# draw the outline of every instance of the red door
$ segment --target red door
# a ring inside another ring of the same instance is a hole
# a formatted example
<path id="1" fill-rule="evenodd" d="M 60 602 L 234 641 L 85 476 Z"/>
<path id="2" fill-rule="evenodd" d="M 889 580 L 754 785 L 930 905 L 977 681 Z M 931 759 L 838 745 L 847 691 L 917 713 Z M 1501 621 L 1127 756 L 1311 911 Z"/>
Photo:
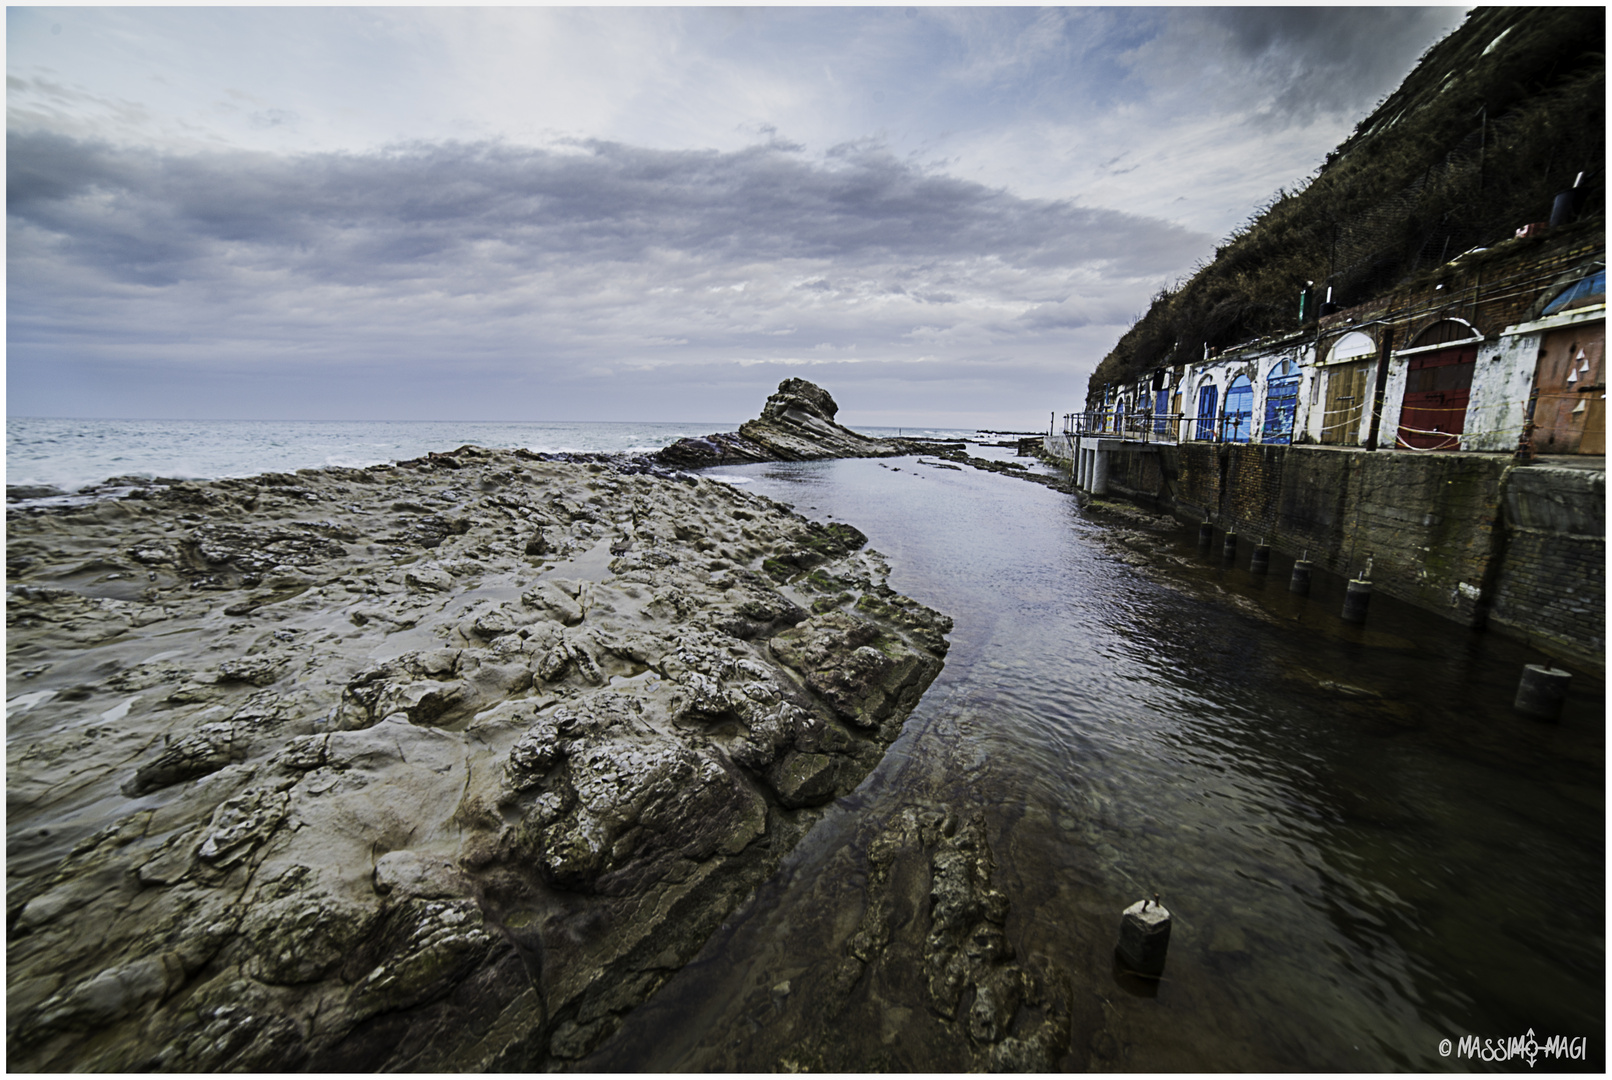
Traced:
<path id="1" fill-rule="evenodd" d="M 1457 449 L 1463 431 L 1477 351 L 1476 343 L 1416 356 L 1410 360 L 1398 434 L 1399 445 L 1416 449 Z"/>

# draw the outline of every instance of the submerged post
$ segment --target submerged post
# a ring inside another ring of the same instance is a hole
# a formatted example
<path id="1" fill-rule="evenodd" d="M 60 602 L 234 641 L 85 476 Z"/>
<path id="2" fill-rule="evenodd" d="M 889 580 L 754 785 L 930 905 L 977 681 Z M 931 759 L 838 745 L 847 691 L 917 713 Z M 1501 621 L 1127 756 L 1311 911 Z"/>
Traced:
<path id="1" fill-rule="evenodd" d="M 1302 558 L 1294 563 L 1289 588 L 1290 592 L 1301 595 L 1308 595 L 1310 591 L 1312 562 Z"/>
<path id="2" fill-rule="evenodd" d="M 1349 580 L 1341 616 L 1343 620 L 1360 624 L 1365 621 L 1372 591 L 1372 582 L 1363 578 Z"/>
<path id="3" fill-rule="evenodd" d="M 1524 667 L 1514 705 L 1515 710 L 1539 719 L 1554 721 L 1559 720 L 1572 677 L 1569 672 L 1542 665 L 1529 664 Z"/>
<path id="4" fill-rule="evenodd" d="M 1234 531 L 1228 531 L 1224 537 L 1222 553 L 1224 558 L 1231 560 L 1235 560 L 1237 549 L 1237 533 Z"/>
<path id="5" fill-rule="evenodd" d="M 1257 575 L 1265 575 L 1269 570 L 1270 546 L 1262 540 L 1254 549 L 1250 565 L 1250 572 Z"/>
<path id="6" fill-rule="evenodd" d="M 1170 937 L 1171 915 L 1158 901 L 1158 893 L 1151 898 L 1138 901 L 1124 910 L 1117 949 L 1121 960 L 1128 969 L 1138 974 L 1156 977 L 1162 974 Z"/>

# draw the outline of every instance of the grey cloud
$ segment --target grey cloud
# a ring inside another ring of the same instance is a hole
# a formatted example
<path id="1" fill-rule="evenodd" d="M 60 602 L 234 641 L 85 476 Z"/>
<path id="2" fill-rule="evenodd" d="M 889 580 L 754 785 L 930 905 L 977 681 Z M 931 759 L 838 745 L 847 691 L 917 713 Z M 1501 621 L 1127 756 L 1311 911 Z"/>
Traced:
<path id="1" fill-rule="evenodd" d="M 1206 238 L 1166 222 L 1059 201 L 1025 199 L 916 166 L 869 142 L 840 147 L 825 161 L 812 161 L 775 140 L 732 153 L 655 150 L 596 140 L 545 150 L 500 144 L 417 144 L 370 154 L 155 153 L 41 133 L 8 134 L 9 382 L 17 408 L 50 380 L 45 369 L 160 372 L 181 383 L 185 372 L 227 368 L 332 379 L 382 366 L 400 380 L 440 368 L 443 357 L 490 380 L 541 378 L 549 387 L 594 385 L 609 370 L 635 370 L 670 401 L 681 391 L 673 372 L 703 365 L 751 365 L 758 381 L 773 367 L 850 360 L 861 375 L 887 364 L 925 367 L 1016 348 L 1027 357 L 1061 352 L 1060 337 L 1111 310 L 1129 310 L 1203 248 Z"/>
<path id="2" fill-rule="evenodd" d="M 275 252 L 305 273 L 347 280 L 386 279 L 388 265 L 425 266 L 468 255 L 472 245 L 499 242 L 510 265 L 525 268 L 558 252 L 611 261 L 635 260 L 656 249 L 744 260 L 998 257 L 1028 267 L 1122 259 L 1147 271 L 1163 269 L 1189 235 L 1175 226 L 1075 204 L 1021 199 L 970 182 L 922 172 L 873 146 L 839 147 L 826 168 L 770 145 L 730 153 L 649 150 L 605 142 L 578 143 L 574 153 L 512 148 L 498 144 L 412 146 L 382 155 L 325 155 L 291 159 L 245 154 L 155 156 L 43 134 L 9 135 L 8 198 L 11 217 L 54 234 L 114 276 L 126 272 L 114 253 L 127 238 L 146 250 L 138 265 L 189 260 L 211 243 L 248 243 Z M 94 213 L 82 202 L 93 194 Z"/>

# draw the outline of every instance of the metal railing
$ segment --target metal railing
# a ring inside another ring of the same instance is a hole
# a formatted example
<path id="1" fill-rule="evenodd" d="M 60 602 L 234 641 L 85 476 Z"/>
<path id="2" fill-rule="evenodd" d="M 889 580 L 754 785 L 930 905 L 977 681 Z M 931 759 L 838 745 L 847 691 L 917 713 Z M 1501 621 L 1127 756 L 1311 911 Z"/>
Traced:
<path id="1" fill-rule="evenodd" d="M 1092 410 L 1065 414 L 1063 432 L 1066 437 L 1112 438 L 1145 443 L 1176 443 L 1184 441 L 1237 442 L 1253 441 L 1252 416 L 1218 413 L 1213 416 L 1198 417 L 1182 413 L 1155 413 L 1151 411 Z M 1291 432 L 1282 432 L 1286 436 L 1291 437 Z"/>

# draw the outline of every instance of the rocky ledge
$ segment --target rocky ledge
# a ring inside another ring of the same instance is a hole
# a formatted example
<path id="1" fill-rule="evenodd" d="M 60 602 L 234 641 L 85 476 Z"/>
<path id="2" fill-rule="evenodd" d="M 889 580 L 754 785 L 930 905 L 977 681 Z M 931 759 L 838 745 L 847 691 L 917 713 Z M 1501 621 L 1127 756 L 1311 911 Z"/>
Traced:
<path id="1" fill-rule="evenodd" d="M 838 405 L 827 391 L 804 379 L 785 379 L 767 401 L 759 418 L 741 425 L 738 433 L 720 433 L 698 438 L 683 439 L 654 455 L 660 464 L 680 469 L 768 461 L 818 460 L 827 458 L 892 456 L 933 451 L 939 444 L 930 440 L 869 438 L 835 422 Z"/>
<path id="2" fill-rule="evenodd" d="M 885 562 L 853 527 L 813 524 L 781 505 L 707 478 L 658 476 L 630 463 L 568 462 L 469 447 L 394 466 L 155 486 L 75 507 L 8 511 L 8 1054 L 16 1070 L 467 1070 L 555 1068 L 582 1057 L 685 962 L 836 798 L 851 791 L 875 764 L 941 666 L 951 621 L 887 588 Z M 778 428 L 815 423 L 768 404 Z"/>

